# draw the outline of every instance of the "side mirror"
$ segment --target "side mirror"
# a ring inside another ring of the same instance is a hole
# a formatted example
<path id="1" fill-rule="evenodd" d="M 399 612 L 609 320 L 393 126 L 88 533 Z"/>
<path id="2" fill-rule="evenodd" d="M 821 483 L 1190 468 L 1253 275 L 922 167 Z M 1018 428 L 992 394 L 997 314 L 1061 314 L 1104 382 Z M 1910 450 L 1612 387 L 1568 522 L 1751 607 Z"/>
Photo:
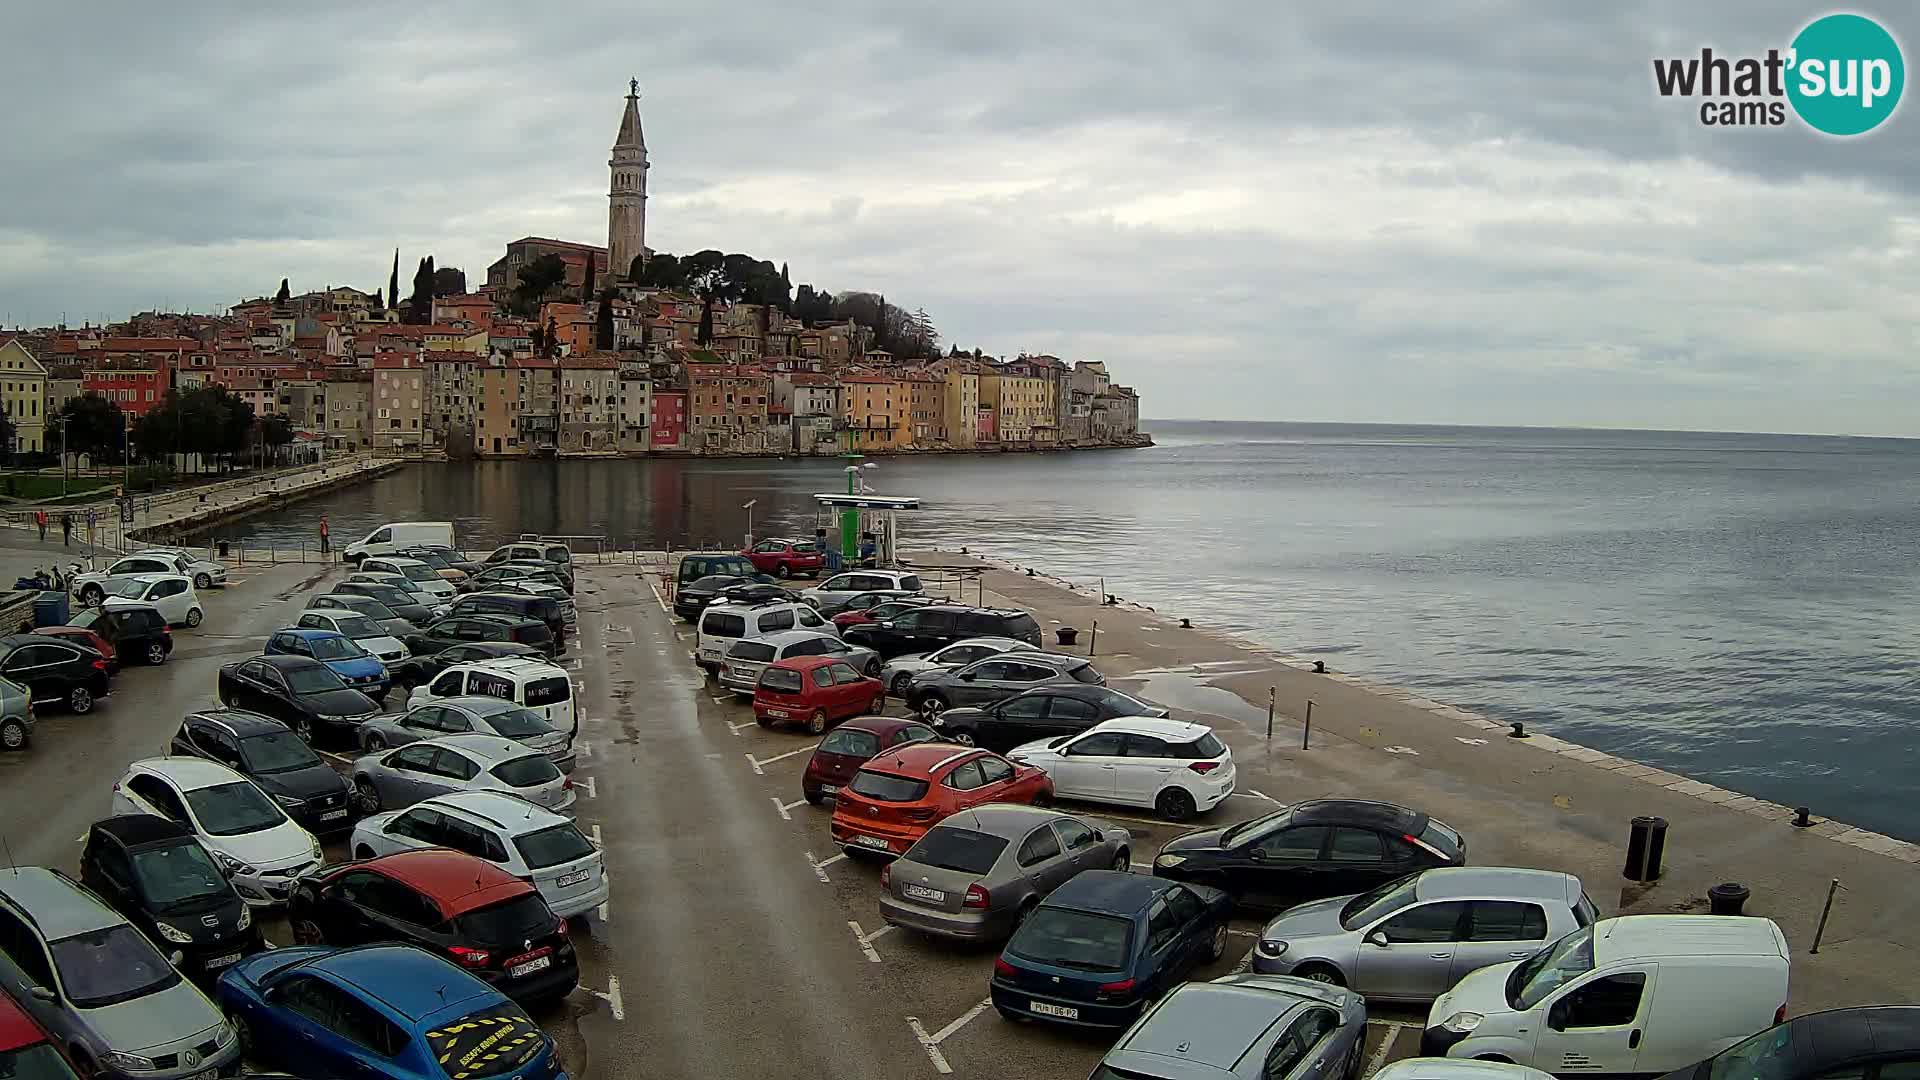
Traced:
<path id="1" fill-rule="evenodd" d="M 1369 932 L 1364 939 L 1367 944 L 1379 947 L 1388 947 L 1389 941 L 1386 932 L 1382 929 L 1376 929 Z"/>
<path id="2" fill-rule="evenodd" d="M 971 682 L 976 680 L 976 675 L 973 671 L 959 673 L 959 678 L 963 681 Z"/>
<path id="3" fill-rule="evenodd" d="M 879 621 L 875 624 L 877 628 L 883 630 L 894 630 L 894 623 L 891 621 Z"/>
<path id="4" fill-rule="evenodd" d="M 47 987 L 35 984 L 30 988 L 30 995 L 36 999 L 48 1003 L 57 1003 L 57 996 L 53 990 Z"/>
<path id="5" fill-rule="evenodd" d="M 1267 857 L 1264 851 L 1259 848 L 1253 848 L 1248 851 L 1248 858 L 1254 862 L 1262 862 L 1267 861 Z"/>

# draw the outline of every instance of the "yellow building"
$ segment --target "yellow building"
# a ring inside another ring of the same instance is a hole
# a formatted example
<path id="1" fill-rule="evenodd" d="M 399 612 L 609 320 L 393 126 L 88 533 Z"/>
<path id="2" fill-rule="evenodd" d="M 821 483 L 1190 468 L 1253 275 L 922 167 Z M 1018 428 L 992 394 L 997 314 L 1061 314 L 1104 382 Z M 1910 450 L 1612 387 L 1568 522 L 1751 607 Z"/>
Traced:
<path id="1" fill-rule="evenodd" d="M 14 453 L 39 453 L 45 450 L 45 414 L 47 406 L 48 373 L 45 367 L 16 339 L 9 339 L 0 348 L 0 405 L 15 429 Z"/>
<path id="2" fill-rule="evenodd" d="M 425 350 L 432 351 L 458 352 L 485 356 L 488 351 L 488 330 L 484 327 L 461 327 L 431 326 L 426 328 L 421 340 Z"/>
<path id="3" fill-rule="evenodd" d="M 847 449 L 852 451 L 901 449 L 911 443 L 909 388 L 886 376 L 851 373 L 841 378 L 843 416 L 848 434 Z"/>
<path id="4" fill-rule="evenodd" d="M 979 404 L 995 413 L 995 435 L 1001 443 L 1029 444 L 1040 438 L 1039 431 L 1046 430 L 1050 438 L 1055 422 L 1052 404 L 1055 398 L 1052 380 L 1011 374 L 1005 371 L 993 371 L 981 374 L 979 382 Z"/>

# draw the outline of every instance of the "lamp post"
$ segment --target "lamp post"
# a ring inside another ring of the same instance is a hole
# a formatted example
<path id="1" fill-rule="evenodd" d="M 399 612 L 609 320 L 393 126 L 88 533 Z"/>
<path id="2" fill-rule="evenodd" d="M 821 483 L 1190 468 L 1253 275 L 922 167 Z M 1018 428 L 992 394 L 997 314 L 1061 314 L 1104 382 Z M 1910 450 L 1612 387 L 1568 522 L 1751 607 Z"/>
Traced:
<path id="1" fill-rule="evenodd" d="M 747 524 L 744 548 L 751 548 L 753 543 L 752 518 L 752 511 L 758 500 L 750 499 L 743 504 L 741 508 L 747 512 Z"/>

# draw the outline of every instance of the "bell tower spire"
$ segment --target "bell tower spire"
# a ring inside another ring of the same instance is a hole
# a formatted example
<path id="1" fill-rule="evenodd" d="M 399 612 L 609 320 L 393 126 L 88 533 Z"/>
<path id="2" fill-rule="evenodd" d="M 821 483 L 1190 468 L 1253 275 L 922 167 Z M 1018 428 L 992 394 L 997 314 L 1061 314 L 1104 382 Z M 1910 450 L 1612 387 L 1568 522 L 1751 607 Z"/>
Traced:
<path id="1" fill-rule="evenodd" d="M 637 79 L 631 79 L 620 126 L 610 158 L 609 227 L 609 280 L 626 280 L 633 260 L 645 253 L 646 188 L 649 165 L 638 107 L 639 94 Z"/>

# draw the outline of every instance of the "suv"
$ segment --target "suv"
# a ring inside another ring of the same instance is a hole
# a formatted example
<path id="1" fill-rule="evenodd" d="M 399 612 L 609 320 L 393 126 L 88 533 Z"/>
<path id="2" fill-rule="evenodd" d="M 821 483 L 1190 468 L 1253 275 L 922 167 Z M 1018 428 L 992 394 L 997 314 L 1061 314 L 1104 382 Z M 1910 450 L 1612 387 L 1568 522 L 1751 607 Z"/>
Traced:
<path id="1" fill-rule="evenodd" d="M 726 662 L 717 677 L 722 686 L 750 698 L 754 693 L 762 670 L 773 661 L 799 656 L 824 656 L 844 659 L 869 677 L 878 677 L 881 666 L 880 658 L 869 649 L 849 646 L 832 634 L 814 630 L 795 629 L 775 633 L 758 638 L 744 638 L 734 642 L 726 654 Z"/>
<path id="2" fill-rule="evenodd" d="M 407 647 L 415 655 L 433 654 L 459 644 L 483 641 L 511 641 L 536 647 L 549 656 L 557 656 L 562 648 L 546 622 L 507 614 L 448 614 L 406 638 Z"/>
<path id="3" fill-rule="evenodd" d="M 734 642 L 743 638 L 760 638 L 777 632 L 799 628 L 837 635 L 837 630 L 809 605 L 793 601 L 771 601 L 750 605 L 719 601 L 708 606 L 701 614 L 693 659 L 696 665 L 716 675 L 722 670 L 728 652 Z"/>
<path id="4" fill-rule="evenodd" d="M 599 851 L 570 819 L 511 795 L 488 790 L 435 795 L 406 809 L 365 818 L 355 832 L 350 847 L 357 860 L 427 847 L 447 847 L 491 862 L 517 878 L 531 882 L 558 917 L 567 918 L 583 915 L 608 899 L 610 886 Z"/>
<path id="5" fill-rule="evenodd" d="M 799 541 L 783 538 L 770 538 L 761 541 L 741 553 L 760 571 L 786 578 L 797 574 L 816 575 L 821 573 L 825 565 L 825 557 L 819 546 L 812 541 Z"/>
<path id="6" fill-rule="evenodd" d="M 512 561 L 545 562 L 561 568 L 570 568 L 573 560 L 571 550 L 565 543 L 550 541 L 533 541 L 523 540 L 500 545 L 488 554 L 483 560 L 483 564 L 496 564 Z"/>
<path id="7" fill-rule="evenodd" d="M 463 594 L 453 602 L 450 617 L 477 614 L 500 614 L 541 621 L 548 627 L 558 649 L 564 649 L 566 630 L 565 611 L 560 602 L 552 597 L 513 592 L 489 592 Z"/>
<path id="8" fill-rule="evenodd" d="M 1035 652 L 1012 651 L 988 657 L 960 668 L 940 668 L 917 674 L 907 688 L 906 699 L 925 719 L 934 720 L 952 706 L 985 706 L 1034 687 L 1049 685 L 1105 685 L 1105 679 L 1086 658 L 1062 654 Z"/>
<path id="9" fill-rule="evenodd" d="M 1230 1080 L 1359 1080 L 1366 1041 L 1366 1003 L 1358 994 L 1303 979 L 1239 973 L 1204 983 L 1190 982 L 1178 986 L 1147 1011 L 1104 1056 L 1095 1077 L 1158 1077 L 1177 1061 L 1180 1075 L 1202 1075 Z M 1520 1075 L 1512 1066 L 1500 1065 L 1500 1076 Z"/>
<path id="10" fill-rule="evenodd" d="M 18 991 L 20 1006 L 64 1047 L 81 1076 L 136 1075 L 145 1080 L 181 1080 L 204 1072 L 229 1073 L 243 1054 L 239 1034 L 200 990 L 188 983 L 143 933 L 73 880 L 51 869 L 31 866 L 0 870 L 0 983 Z"/>
<path id="11" fill-rule="evenodd" d="M 891 617 L 853 625 L 844 630 L 849 641 L 870 647 L 885 657 L 929 652 L 968 638 L 985 637 L 1013 638 L 1039 648 L 1042 644 L 1041 630 L 1035 618 L 1024 611 L 942 604 L 894 613 Z"/>
<path id="12" fill-rule="evenodd" d="M 916 574 L 903 571 L 860 570 L 838 574 L 803 592 L 800 597 L 827 615 L 837 614 L 847 601 L 862 593 L 873 592 L 886 592 L 901 595 L 911 595 L 923 592 L 923 586 Z"/>
<path id="13" fill-rule="evenodd" d="M 70 619 L 68 625 L 90 630 L 99 634 L 112 644 L 121 663 L 138 661 L 153 665 L 165 663 L 173 648 L 173 638 L 165 619 L 157 609 L 149 606 L 117 606 L 112 608 L 97 608 L 77 613 Z"/>
<path id="14" fill-rule="evenodd" d="M 759 573 L 750 560 L 741 554 L 729 553 L 690 553 L 682 556 L 677 566 L 674 582 L 676 590 L 699 578 L 716 575 L 751 577 Z"/>
<path id="15" fill-rule="evenodd" d="M 147 934 L 155 943 L 174 950 L 176 967 L 209 981 L 223 969 L 265 947 L 259 930 L 235 889 L 191 831 L 177 823 L 149 815 L 123 815 L 96 822 L 90 827 L 80 861 L 81 881 Z"/>
<path id="16" fill-rule="evenodd" d="M 245 710 L 207 709 L 188 714 L 170 743 L 169 754 L 208 759 L 237 771 L 274 800 L 294 821 L 319 836 L 350 829 L 353 786 L 278 720 Z"/>

